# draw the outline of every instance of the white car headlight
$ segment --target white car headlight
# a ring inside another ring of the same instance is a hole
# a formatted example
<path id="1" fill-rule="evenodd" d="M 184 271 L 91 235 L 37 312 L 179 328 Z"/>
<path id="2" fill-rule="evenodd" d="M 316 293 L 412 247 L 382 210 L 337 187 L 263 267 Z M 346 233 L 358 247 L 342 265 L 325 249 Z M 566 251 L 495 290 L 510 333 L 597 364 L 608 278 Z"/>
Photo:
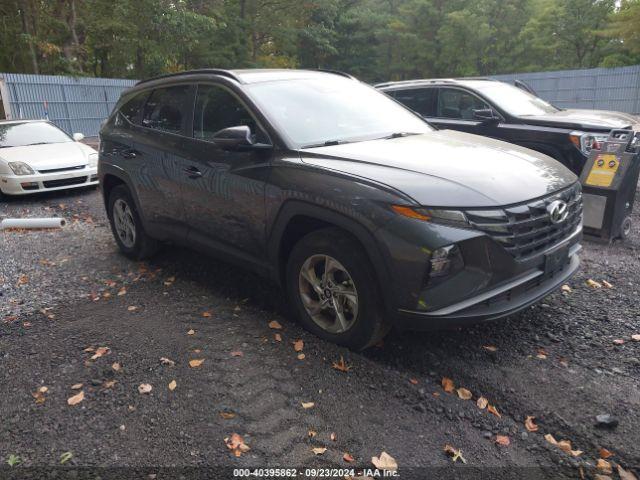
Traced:
<path id="1" fill-rule="evenodd" d="M 589 155 L 592 149 L 599 150 L 602 143 L 608 138 L 608 134 L 596 134 L 586 133 L 575 131 L 570 133 L 570 138 L 572 142 L 585 156 Z"/>
<path id="2" fill-rule="evenodd" d="M 8 162 L 9 166 L 15 175 L 33 175 L 35 172 L 30 166 L 23 162 Z"/>
<path id="3" fill-rule="evenodd" d="M 90 153 L 88 156 L 88 163 L 89 167 L 96 167 L 98 162 L 98 154 L 96 153 Z"/>

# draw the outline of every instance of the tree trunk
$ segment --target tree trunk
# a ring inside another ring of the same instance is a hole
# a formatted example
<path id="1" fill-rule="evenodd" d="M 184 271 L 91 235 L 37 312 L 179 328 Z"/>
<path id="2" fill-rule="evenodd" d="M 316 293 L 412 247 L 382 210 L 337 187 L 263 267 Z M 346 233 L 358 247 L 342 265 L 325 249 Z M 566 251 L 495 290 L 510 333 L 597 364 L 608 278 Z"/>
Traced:
<path id="1" fill-rule="evenodd" d="M 28 7 L 27 0 L 21 0 L 19 4 L 21 22 L 22 26 L 22 33 L 28 36 L 28 42 L 30 57 L 32 65 L 32 69 L 34 74 L 39 74 L 39 69 L 37 53 L 35 48 L 34 41 L 34 37 L 29 20 L 28 15 Z"/>

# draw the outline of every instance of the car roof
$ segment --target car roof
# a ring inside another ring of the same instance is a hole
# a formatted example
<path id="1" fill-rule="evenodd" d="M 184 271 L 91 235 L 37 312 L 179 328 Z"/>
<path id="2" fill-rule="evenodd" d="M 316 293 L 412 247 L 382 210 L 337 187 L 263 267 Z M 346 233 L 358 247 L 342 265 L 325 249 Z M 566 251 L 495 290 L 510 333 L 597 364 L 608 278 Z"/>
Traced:
<path id="1" fill-rule="evenodd" d="M 437 86 L 444 85 L 454 86 L 456 85 L 471 88 L 477 88 L 487 84 L 487 82 L 498 82 L 498 80 L 481 77 L 458 78 L 423 79 L 419 79 L 402 81 L 386 82 L 374 85 L 377 89 L 388 90 L 405 87 L 412 87 L 429 86 L 433 85 Z"/>
<path id="2" fill-rule="evenodd" d="M 30 123 L 43 122 L 50 123 L 48 120 L 44 119 L 2 119 L 4 120 L 0 120 L 0 124 L 24 123 Z"/>
<path id="3" fill-rule="evenodd" d="M 139 81 L 136 86 L 159 81 L 165 79 L 178 80 L 183 77 L 209 75 L 222 76 L 233 80 L 241 84 L 249 84 L 268 81 L 283 80 L 292 80 L 304 78 L 322 78 L 328 75 L 338 75 L 352 79 L 355 77 L 343 72 L 332 70 L 308 70 L 286 69 L 240 69 L 230 70 L 211 68 L 200 69 L 162 75 Z"/>

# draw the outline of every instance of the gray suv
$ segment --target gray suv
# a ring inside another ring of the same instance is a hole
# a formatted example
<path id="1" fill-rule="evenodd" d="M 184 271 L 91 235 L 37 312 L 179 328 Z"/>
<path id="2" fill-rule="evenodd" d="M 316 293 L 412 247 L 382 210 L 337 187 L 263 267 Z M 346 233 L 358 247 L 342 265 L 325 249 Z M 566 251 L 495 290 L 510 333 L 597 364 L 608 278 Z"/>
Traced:
<path id="1" fill-rule="evenodd" d="M 125 255 L 138 259 L 152 255 L 162 241 L 181 244 L 222 257 L 263 274 L 283 287 L 292 309 L 304 327 L 323 338 L 358 350 L 376 344 L 392 327 L 423 329 L 458 325 L 507 316 L 543 298 L 567 280 L 578 268 L 582 221 L 581 189 L 574 174 L 548 156 L 514 145 L 461 132 L 437 130 L 391 98 L 349 76 L 336 72 L 285 70 L 225 70 L 209 69 L 174 74 L 143 81 L 125 92 L 101 131 L 99 175 L 108 215 L 117 245 Z"/>

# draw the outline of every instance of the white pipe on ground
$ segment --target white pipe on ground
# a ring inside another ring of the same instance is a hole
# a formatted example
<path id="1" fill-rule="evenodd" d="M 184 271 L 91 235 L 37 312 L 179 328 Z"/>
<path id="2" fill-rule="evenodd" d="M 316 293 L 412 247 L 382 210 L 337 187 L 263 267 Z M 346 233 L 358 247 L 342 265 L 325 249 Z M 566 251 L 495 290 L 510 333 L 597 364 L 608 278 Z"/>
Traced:
<path id="1" fill-rule="evenodd" d="M 66 220 L 63 218 L 27 218 L 23 219 L 5 219 L 0 222 L 0 230 L 9 229 L 44 229 L 61 228 L 66 225 Z"/>

